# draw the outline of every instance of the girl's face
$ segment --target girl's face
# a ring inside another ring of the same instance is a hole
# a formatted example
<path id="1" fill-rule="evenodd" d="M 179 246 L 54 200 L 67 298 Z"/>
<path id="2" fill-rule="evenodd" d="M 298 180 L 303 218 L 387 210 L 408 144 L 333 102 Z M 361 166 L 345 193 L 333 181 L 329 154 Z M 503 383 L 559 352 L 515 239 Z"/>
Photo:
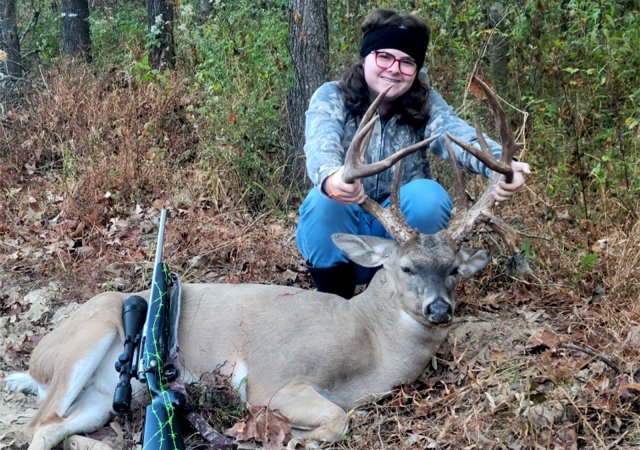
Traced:
<path id="1" fill-rule="evenodd" d="M 409 90 L 417 74 L 417 69 L 415 65 L 415 61 L 407 54 L 399 50 L 393 49 L 381 49 L 367 55 L 364 60 L 364 73 L 371 100 L 375 99 L 377 95 L 390 85 L 393 86 L 386 95 L 384 103 L 388 104 L 401 96 Z M 411 73 L 412 69 L 416 72 L 410 75 L 406 75 L 406 73 Z"/>

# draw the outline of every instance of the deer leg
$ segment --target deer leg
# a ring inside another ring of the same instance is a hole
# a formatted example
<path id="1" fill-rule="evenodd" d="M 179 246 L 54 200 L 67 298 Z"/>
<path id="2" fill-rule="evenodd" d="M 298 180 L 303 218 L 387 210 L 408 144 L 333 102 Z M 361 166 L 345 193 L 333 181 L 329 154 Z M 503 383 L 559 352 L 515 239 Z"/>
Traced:
<path id="1" fill-rule="evenodd" d="M 90 432 L 107 422 L 110 416 L 112 397 L 107 394 L 89 386 L 77 397 L 76 401 L 72 406 L 69 415 L 62 418 L 58 416 L 49 420 L 35 424 L 33 438 L 28 450 L 50 450 L 67 436 L 71 434 L 83 432 Z M 77 448 L 81 450 L 82 446 Z"/>
<path id="2" fill-rule="evenodd" d="M 275 394 L 269 404 L 270 409 L 278 410 L 291 421 L 294 436 L 300 439 L 333 442 L 339 441 L 347 431 L 348 420 L 345 411 L 340 407 L 319 394 L 314 388 L 307 384 L 302 383 L 288 384 Z"/>

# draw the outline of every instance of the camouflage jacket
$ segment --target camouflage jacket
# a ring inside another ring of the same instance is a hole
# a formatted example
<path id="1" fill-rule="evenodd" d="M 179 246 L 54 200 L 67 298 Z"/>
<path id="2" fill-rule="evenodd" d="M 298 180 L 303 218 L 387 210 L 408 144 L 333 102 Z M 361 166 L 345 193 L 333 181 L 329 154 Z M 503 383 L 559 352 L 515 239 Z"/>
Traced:
<path id="1" fill-rule="evenodd" d="M 358 120 L 347 110 L 336 80 L 324 84 L 317 89 L 311 98 L 309 107 L 306 113 L 305 138 L 305 150 L 307 173 L 314 185 L 319 186 L 323 180 L 342 166 L 346 152 L 358 126 Z M 431 89 L 429 99 L 431 107 L 428 118 L 424 126 L 417 128 L 407 124 L 398 123 L 398 116 L 393 116 L 383 125 L 378 117 L 365 157 L 367 163 L 375 162 L 385 158 L 399 149 L 420 141 L 432 135 L 448 132 L 475 145 L 477 140 L 475 129 L 457 116 L 454 111 L 435 90 Z M 428 148 L 420 150 L 405 158 L 402 167 L 402 184 L 414 179 L 431 177 L 428 150 L 440 157 L 447 158 L 443 136 Z M 376 175 L 368 177 L 362 180 L 367 195 L 376 200 L 382 200 L 390 194 L 395 166 Z M 455 155 L 462 166 L 472 172 L 490 176 L 490 170 L 470 154 L 453 143 Z M 501 146 L 492 140 L 486 139 L 493 152 L 498 158 L 501 152 Z"/>

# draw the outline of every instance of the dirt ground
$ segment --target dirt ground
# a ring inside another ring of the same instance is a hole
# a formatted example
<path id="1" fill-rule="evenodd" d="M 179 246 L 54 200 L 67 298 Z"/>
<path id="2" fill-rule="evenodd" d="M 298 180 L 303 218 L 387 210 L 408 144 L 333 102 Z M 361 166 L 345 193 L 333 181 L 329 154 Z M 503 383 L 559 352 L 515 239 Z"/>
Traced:
<path id="1" fill-rule="evenodd" d="M 488 236 L 485 241 L 492 251 L 493 264 L 474 280 L 460 284 L 456 318 L 447 342 L 421 378 L 412 385 L 400 387 L 383 399 L 351 413 L 351 430 L 344 441 L 325 448 L 346 449 L 640 449 L 640 306 L 637 275 L 624 273 L 637 267 L 640 250 L 637 225 L 626 234 L 608 236 L 601 250 L 607 278 L 579 273 L 567 262 L 566 242 L 580 238 L 580 227 L 559 216 L 543 227 L 524 220 L 515 207 L 510 218 L 526 231 L 538 235 L 531 260 L 534 276 L 525 280 L 509 274 L 506 255 Z M 138 207 L 111 217 L 91 231 L 75 232 L 81 225 L 57 220 L 45 210 L 24 209 L 17 218 L 19 229 L 5 217 L 0 255 L 0 376 L 27 367 L 29 354 L 43 334 L 93 294 L 108 289 L 128 291 L 145 287 L 150 275 L 158 213 L 157 206 Z M 264 282 L 312 287 L 294 244 L 294 217 L 253 216 L 241 210 L 213 211 L 203 208 L 184 209 L 172 204 L 165 239 L 165 261 L 187 281 Z M 0 391 L 0 448 L 24 449 L 27 445 L 20 431 L 36 409 L 34 397 Z M 123 449 L 140 448 L 134 442 L 140 426 L 119 420 L 99 431 L 97 436 Z"/>

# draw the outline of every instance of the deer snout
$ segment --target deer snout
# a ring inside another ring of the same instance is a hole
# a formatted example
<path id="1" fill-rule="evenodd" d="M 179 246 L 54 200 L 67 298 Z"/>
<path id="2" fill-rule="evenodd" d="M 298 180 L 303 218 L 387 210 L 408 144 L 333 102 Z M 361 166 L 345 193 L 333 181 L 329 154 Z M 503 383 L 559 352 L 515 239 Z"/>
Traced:
<path id="1" fill-rule="evenodd" d="M 441 297 L 438 297 L 434 300 L 426 307 L 425 314 L 429 322 L 435 325 L 448 325 L 452 320 L 453 311 L 451 304 Z"/>

